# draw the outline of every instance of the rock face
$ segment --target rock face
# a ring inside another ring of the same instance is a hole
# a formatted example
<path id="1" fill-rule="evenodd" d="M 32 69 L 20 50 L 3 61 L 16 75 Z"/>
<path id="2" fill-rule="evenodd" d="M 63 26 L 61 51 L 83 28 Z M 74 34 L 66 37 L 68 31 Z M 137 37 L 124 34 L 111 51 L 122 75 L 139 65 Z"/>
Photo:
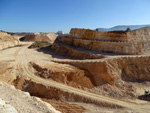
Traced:
<path id="1" fill-rule="evenodd" d="M 99 41 L 93 40 L 79 39 L 71 38 L 61 37 L 60 40 L 61 42 L 74 46 L 81 47 L 86 49 L 91 50 L 102 52 L 116 53 L 123 54 L 136 54 L 141 53 L 140 51 L 136 51 L 137 49 L 136 50 L 136 45 L 132 43 L 128 42 L 130 43 L 124 42 L 111 42 Z"/>
<path id="2" fill-rule="evenodd" d="M 96 87 L 101 86 L 105 84 L 109 84 L 111 86 L 122 88 L 121 86 L 123 86 L 126 81 L 138 82 L 139 81 L 150 81 L 150 77 L 149 74 L 150 72 L 149 67 L 150 61 L 149 63 L 150 57 L 145 55 L 139 56 L 135 54 L 143 54 L 146 52 L 150 52 L 150 28 L 142 28 L 136 30 L 124 32 L 124 31 L 105 32 L 101 32 L 84 29 L 71 29 L 70 34 L 68 35 L 63 35 L 59 36 L 55 43 L 54 43 L 52 47 L 52 48 L 57 51 L 54 52 L 60 51 L 57 53 L 62 53 L 66 52 L 65 54 L 74 57 L 72 56 L 77 56 L 84 57 L 83 53 L 81 56 L 77 52 L 72 50 L 75 47 L 79 47 L 78 51 L 81 51 L 82 47 L 87 52 L 86 50 L 92 51 L 92 55 L 96 51 L 100 54 L 105 56 L 100 59 L 91 60 L 68 60 L 70 61 L 63 60 L 59 60 L 61 61 L 56 60 L 57 63 L 64 63 L 72 65 L 86 71 L 91 74 L 92 79 L 96 85 Z M 112 54 L 106 55 L 100 52 L 110 53 L 127 54 L 129 55 L 127 56 L 124 55 L 112 56 Z M 68 48 L 58 49 L 63 45 L 67 45 Z M 67 49 L 70 47 L 69 51 Z"/>
<path id="3" fill-rule="evenodd" d="M 131 31 L 126 31 L 128 32 L 122 31 L 103 32 L 94 31 L 86 29 L 71 29 L 69 36 L 62 36 L 58 39 L 63 43 L 65 43 L 70 45 L 84 48 L 89 50 L 93 50 L 102 52 L 106 52 L 122 54 L 142 54 L 146 52 L 150 51 L 150 27 L 146 27 L 148 28 L 143 28 Z"/>
<path id="4" fill-rule="evenodd" d="M 0 30 L 0 50 L 6 48 L 14 46 L 19 44 L 19 40 L 8 34 L 4 32 L 1 32 Z"/>
<path id="5" fill-rule="evenodd" d="M 98 55 L 90 53 L 83 51 L 79 51 L 71 48 L 67 46 L 62 46 L 56 43 L 54 43 L 52 47 L 52 50 L 57 53 L 63 56 L 69 57 L 68 56 L 75 59 L 83 59 L 81 60 L 86 59 L 95 59 L 104 58 L 104 56 L 102 55 Z"/>
<path id="6" fill-rule="evenodd" d="M 121 81 L 123 80 L 126 81 L 133 81 L 131 82 L 138 81 L 150 81 L 150 74 L 149 76 L 150 70 L 150 66 L 149 68 L 150 61 L 150 57 L 119 57 L 121 58 L 109 59 L 104 61 L 88 62 L 81 62 L 83 61 L 77 62 L 70 62 L 72 61 L 66 62 L 59 62 L 62 63 L 66 63 L 79 67 L 79 68 L 87 70 L 92 76 L 96 85 L 100 86 L 101 85 L 108 83 L 111 85 L 113 85 L 117 84 Z"/>
<path id="7" fill-rule="evenodd" d="M 131 31 L 118 31 L 104 32 L 100 32 L 87 29 L 71 29 L 69 36 L 70 37 L 85 39 L 93 40 L 108 41 L 123 41 L 121 42 L 127 41 L 125 42 L 134 41 L 146 41 L 150 40 L 150 27 L 146 27 L 144 28 L 138 29 Z"/>
<path id="8" fill-rule="evenodd" d="M 56 110 L 49 104 L 40 100 L 39 98 L 35 97 L 31 97 L 29 93 L 20 91 L 20 90 L 15 89 L 15 87 L 2 82 L 0 82 L 0 92 L 1 90 L 0 98 L 3 100 L 2 102 L 1 100 L 0 102 L 4 105 L 6 106 L 3 106 L 3 107 L 7 106 L 6 107 L 8 108 L 9 105 L 9 109 L 3 109 L 3 110 L 7 111 L 9 110 L 9 112 L 1 112 L 4 113 L 18 113 L 16 112 L 21 113 L 60 113 L 60 112 Z M 3 102 L 4 101 L 8 102 L 6 104 Z M 0 103 L 0 107 L 1 109 L 1 105 Z M 12 112 L 10 112 L 11 109 Z"/>
<path id="9" fill-rule="evenodd" d="M 57 36 L 57 35 L 53 33 L 49 33 L 45 34 L 47 33 L 43 34 L 39 34 L 33 33 L 34 34 L 29 34 L 20 39 L 22 41 L 29 41 L 33 42 L 38 41 L 45 41 L 51 43 L 53 43 Z"/>
<path id="10" fill-rule="evenodd" d="M 85 39 L 94 40 L 109 41 L 125 41 L 127 40 L 126 36 L 127 38 L 127 32 L 121 31 L 115 32 L 117 31 L 113 32 L 100 32 L 87 29 L 71 29 L 69 36 L 70 37 Z"/>
<path id="11" fill-rule="evenodd" d="M 93 82 L 93 78 L 92 80 L 90 73 L 87 72 L 87 71 L 79 69 L 79 68 L 65 64 L 52 63 L 48 65 L 47 63 L 47 66 L 43 65 L 40 63 L 34 64 L 36 63 L 32 62 L 30 64 L 35 70 L 35 75 L 48 79 L 51 79 L 56 81 L 59 82 L 75 87 L 80 88 L 91 88 L 95 87 Z"/>

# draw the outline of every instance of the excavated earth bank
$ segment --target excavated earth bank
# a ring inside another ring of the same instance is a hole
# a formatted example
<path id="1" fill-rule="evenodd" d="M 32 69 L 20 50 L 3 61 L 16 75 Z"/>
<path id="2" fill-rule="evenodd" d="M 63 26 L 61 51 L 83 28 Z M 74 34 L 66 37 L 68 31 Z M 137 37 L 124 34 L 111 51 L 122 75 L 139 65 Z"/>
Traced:
<path id="1" fill-rule="evenodd" d="M 100 102 L 96 100 L 88 98 L 84 96 L 68 92 L 69 91 L 64 91 L 64 90 L 52 87 L 45 86 L 45 85 L 30 81 L 27 81 L 26 87 L 22 90 L 29 92 L 31 95 L 40 97 L 42 98 L 53 99 L 53 98 L 57 100 L 67 101 L 74 102 L 78 102 L 91 103 L 102 107 L 115 108 L 122 108 L 121 106 L 109 103 L 104 102 Z"/>
<path id="2" fill-rule="evenodd" d="M 150 62 L 150 57 L 146 56 L 136 57 L 132 56 L 134 57 L 123 57 L 103 60 L 91 61 L 55 61 L 58 63 L 63 63 L 72 65 L 84 70 L 85 70 L 91 74 L 93 80 L 96 85 L 96 87 L 92 89 L 90 89 L 90 91 L 94 91 L 96 93 L 103 94 L 116 97 L 125 97 L 127 96 L 132 98 L 137 96 L 135 92 L 136 92 L 136 89 L 132 83 L 137 82 L 139 82 L 150 81 L 150 74 L 149 76 L 150 70 L 149 66 Z"/>
<path id="3" fill-rule="evenodd" d="M 77 67 L 65 64 L 60 64 L 52 62 L 49 64 L 43 65 L 45 64 L 40 62 L 38 63 L 30 62 L 30 67 L 34 69 L 33 71 L 35 74 L 36 75 L 47 79 L 51 79 L 56 81 L 62 83 L 75 87 L 83 89 L 84 87 L 88 88 L 92 88 L 95 87 L 95 84 L 92 78 L 91 74 L 84 70 L 77 68 Z"/>
<path id="4" fill-rule="evenodd" d="M 141 81 L 150 81 L 150 74 L 149 76 L 150 71 L 149 67 L 150 61 L 150 57 L 148 56 L 138 56 L 140 57 L 135 56 L 133 56 L 128 57 L 109 58 L 105 60 L 89 61 L 86 62 L 82 61 L 57 61 L 55 62 L 62 63 L 70 64 L 72 65 L 86 70 L 90 73 L 91 73 L 97 85 L 101 85 L 100 79 L 101 81 L 102 79 L 105 83 L 109 83 L 111 85 L 115 85 L 118 81 L 119 80 L 130 81 L 134 82 Z"/>
<path id="5" fill-rule="evenodd" d="M 56 81 L 62 83 L 78 88 L 87 90 L 98 94 L 102 94 L 115 97 L 131 97 L 129 98 L 137 97 L 136 93 L 136 89 L 132 83 L 136 82 L 140 82 L 149 81 L 149 68 L 147 65 L 149 64 L 149 60 L 150 58 L 145 56 L 141 57 L 124 57 L 101 60 L 93 61 L 91 60 L 87 61 L 73 60 L 67 61 L 63 60 L 59 61 L 54 61 L 58 63 L 52 63 L 46 66 L 40 62 L 38 63 L 31 62 L 30 65 L 31 69 L 35 74 L 36 75 L 47 79 L 51 79 Z"/>
<path id="6" fill-rule="evenodd" d="M 72 59 L 82 59 L 80 60 L 87 59 L 97 59 L 104 58 L 104 56 L 102 55 L 98 55 L 90 53 L 83 51 L 79 51 L 66 46 L 62 46 L 56 43 L 54 43 L 51 49 L 54 51 L 54 52 L 66 57 L 70 57 Z"/>
<path id="7" fill-rule="evenodd" d="M 51 43 L 53 43 L 57 36 L 56 34 L 52 33 L 46 33 L 40 34 L 34 33 L 32 34 L 28 34 L 21 38 L 20 37 L 20 41 L 26 41 L 30 42 L 41 41 L 45 41 Z"/>
<path id="8" fill-rule="evenodd" d="M 0 50 L 3 49 L 10 47 L 15 46 L 19 44 L 19 40 L 16 38 L 12 36 L 11 35 L 4 32 L 1 32 L 0 30 Z"/>

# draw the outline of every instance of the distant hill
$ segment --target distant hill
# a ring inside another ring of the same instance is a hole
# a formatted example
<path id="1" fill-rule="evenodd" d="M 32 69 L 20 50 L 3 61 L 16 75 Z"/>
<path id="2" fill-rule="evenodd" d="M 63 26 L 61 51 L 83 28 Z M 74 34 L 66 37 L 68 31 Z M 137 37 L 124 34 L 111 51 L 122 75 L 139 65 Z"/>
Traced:
<path id="1" fill-rule="evenodd" d="M 111 28 L 97 28 L 99 32 L 100 31 L 105 32 L 110 31 L 123 30 L 124 31 L 128 28 L 132 29 L 130 30 L 138 29 L 144 27 L 150 27 L 150 23 L 149 25 L 121 25 L 115 26 Z"/>

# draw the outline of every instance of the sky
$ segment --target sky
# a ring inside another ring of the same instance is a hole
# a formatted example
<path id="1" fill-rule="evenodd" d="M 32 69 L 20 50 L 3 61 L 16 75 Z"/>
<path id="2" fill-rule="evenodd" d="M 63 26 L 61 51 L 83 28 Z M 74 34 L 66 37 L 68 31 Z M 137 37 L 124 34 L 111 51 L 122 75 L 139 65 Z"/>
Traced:
<path id="1" fill-rule="evenodd" d="M 86 28 L 90 29 L 103 28 L 109 28 L 118 25 L 137 25 L 150 24 L 150 0 L 0 0 L 0 30 L 2 30 L 10 32 L 56 32 L 61 30 L 66 33 L 68 33 L 69 32 L 71 28 Z"/>

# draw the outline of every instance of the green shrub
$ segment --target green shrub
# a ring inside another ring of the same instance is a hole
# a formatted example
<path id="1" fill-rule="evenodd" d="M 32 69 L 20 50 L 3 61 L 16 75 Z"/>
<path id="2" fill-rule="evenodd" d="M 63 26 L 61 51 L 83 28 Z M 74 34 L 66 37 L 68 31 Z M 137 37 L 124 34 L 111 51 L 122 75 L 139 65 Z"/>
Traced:
<path id="1" fill-rule="evenodd" d="M 125 30 L 127 31 L 131 31 L 131 29 L 129 27 Z"/>

